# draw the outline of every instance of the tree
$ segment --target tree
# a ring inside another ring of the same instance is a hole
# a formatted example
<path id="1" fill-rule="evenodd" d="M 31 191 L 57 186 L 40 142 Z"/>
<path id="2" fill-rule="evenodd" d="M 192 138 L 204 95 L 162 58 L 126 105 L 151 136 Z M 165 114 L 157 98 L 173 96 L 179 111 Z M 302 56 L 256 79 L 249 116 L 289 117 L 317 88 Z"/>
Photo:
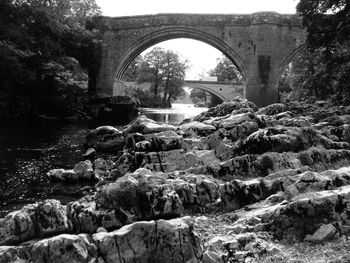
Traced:
<path id="1" fill-rule="evenodd" d="M 184 84 L 184 81 L 186 70 L 188 67 L 188 61 L 182 60 L 178 54 L 170 50 L 166 50 L 160 47 L 156 47 L 146 54 L 141 64 L 137 81 L 139 83 L 147 82 L 151 82 L 151 91 L 157 96 L 160 88 L 163 88 L 163 103 L 169 104 L 178 97 L 184 94 L 182 88 Z"/>
<path id="2" fill-rule="evenodd" d="M 243 82 L 241 74 L 237 68 L 226 56 L 222 55 L 223 56 L 217 59 L 217 64 L 215 68 L 209 72 L 210 75 L 215 76 L 216 76 L 218 81 L 230 82 L 231 83 L 236 84 L 241 83 Z"/>
<path id="3" fill-rule="evenodd" d="M 162 69 L 163 73 L 164 89 L 163 102 L 167 102 L 169 103 L 173 100 L 182 95 L 184 95 L 184 92 L 182 88 L 184 84 L 184 80 L 187 68 L 188 68 L 188 61 L 182 61 L 177 53 L 173 52 L 174 51 L 167 50 L 164 57 L 163 62 Z"/>
<path id="4" fill-rule="evenodd" d="M 67 96 L 73 96 L 72 99 L 76 99 L 77 93 L 71 95 L 70 90 L 79 91 L 82 78 L 78 79 L 71 64 L 72 60 L 66 60 L 62 58 L 73 57 L 79 61 L 79 66 L 85 69 L 89 76 L 89 85 L 93 88 L 95 79 L 90 77 L 91 75 L 96 78 L 100 53 L 99 42 L 97 38 L 98 32 L 87 28 L 91 16 L 101 13 L 94 0 L 0 0 L 0 60 L 11 64 L 14 70 L 8 71 L 8 65 L 0 62 L 0 72 L 6 72 L 5 77 L 0 79 L 0 88 L 9 90 L 12 98 L 0 98 L 2 109 L 14 107 L 23 114 L 34 113 L 40 108 L 38 104 L 44 102 L 49 107 L 54 107 L 53 103 L 47 103 L 48 99 L 52 99 L 68 108 L 73 108 L 80 103 L 68 103 Z M 23 101 L 22 106 L 14 105 L 19 101 Z M 22 81 L 15 81 L 16 77 Z M 18 112 L 17 116 L 22 114 Z"/>
<path id="5" fill-rule="evenodd" d="M 307 48 L 312 54 L 312 61 L 313 67 L 310 67 L 308 74 L 309 76 L 304 83 L 305 87 L 314 95 L 318 97 L 325 98 L 330 96 L 339 101 L 346 101 L 350 95 L 349 85 L 350 81 L 350 5 L 348 0 L 301 0 L 297 7 L 298 14 L 301 15 L 303 24 L 306 28 L 307 32 Z"/>
<path id="6" fill-rule="evenodd" d="M 137 56 L 137 58 L 133 60 L 129 66 L 128 67 L 123 76 L 123 80 L 125 81 L 132 82 L 138 81 L 137 80 L 139 74 L 140 66 L 143 62 L 142 58 L 141 56 Z"/>
<path id="7" fill-rule="evenodd" d="M 160 86 L 163 80 L 163 73 L 162 68 L 164 60 L 165 54 L 165 50 L 159 47 L 156 47 L 146 54 L 141 65 L 140 69 L 140 73 L 137 80 L 138 83 L 149 82 L 153 83 L 152 84 L 152 90 L 156 96 L 158 93 L 158 89 Z"/>

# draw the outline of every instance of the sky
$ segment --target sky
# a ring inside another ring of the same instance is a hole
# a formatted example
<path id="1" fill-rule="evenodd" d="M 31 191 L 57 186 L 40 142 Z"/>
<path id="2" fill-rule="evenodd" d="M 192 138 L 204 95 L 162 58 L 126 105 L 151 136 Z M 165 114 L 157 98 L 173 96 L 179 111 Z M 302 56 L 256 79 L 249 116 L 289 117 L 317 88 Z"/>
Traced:
<path id="1" fill-rule="evenodd" d="M 264 11 L 272 11 L 284 14 L 294 14 L 298 0 L 207 0 L 128 0 L 124 1 L 118 0 L 96 0 L 97 4 L 101 7 L 103 15 L 108 16 L 131 16 L 164 13 L 187 13 L 234 14 L 246 14 Z M 203 74 L 205 75 L 209 70 L 214 68 L 217 62 L 217 58 L 221 57 L 221 52 L 207 44 L 199 41 L 188 39 L 175 39 L 162 42 L 156 45 L 179 53 L 181 57 L 189 60 L 190 68 L 187 72 L 186 79 L 199 79 Z M 156 46 L 144 51 L 143 55 Z"/>

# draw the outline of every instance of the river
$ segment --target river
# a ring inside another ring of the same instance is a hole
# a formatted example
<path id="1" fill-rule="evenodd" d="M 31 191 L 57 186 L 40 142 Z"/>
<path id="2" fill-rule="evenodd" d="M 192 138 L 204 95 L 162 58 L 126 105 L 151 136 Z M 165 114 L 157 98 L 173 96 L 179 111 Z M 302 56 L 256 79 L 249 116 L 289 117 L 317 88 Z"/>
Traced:
<path id="1" fill-rule="evenodd" d="M 66 124 L 50 122 L 21 123 L 15 122 L 3 123 L 0 128 L 0 217 L 13 210 L 18 209 L 25 204 L 48 198 L 52 198 L 57 199 L 64 203 L 74 200 L 87 193 L 92 189 L 94 183 L 82 183 L 72 184 L 52 182 L 47 179 L 46 172 L 51 169 L 60 168 L 71 169 L 75 163 L 79 162 L 84 150 L 83 147 L 85 136 L 89 129 L 96 128 L 97 125 L 92 123 L 76 123 Z M 208 109 L 201 107 L 195 107 L 191 104 L 173 104 L 172 109 L 158 109 L 144 108 L 140 109 L 140 113 L 158 122 L 178 125 L 183 119 L 191 118 Z M 112 125 L 122 129 L 121 126 Z"/>

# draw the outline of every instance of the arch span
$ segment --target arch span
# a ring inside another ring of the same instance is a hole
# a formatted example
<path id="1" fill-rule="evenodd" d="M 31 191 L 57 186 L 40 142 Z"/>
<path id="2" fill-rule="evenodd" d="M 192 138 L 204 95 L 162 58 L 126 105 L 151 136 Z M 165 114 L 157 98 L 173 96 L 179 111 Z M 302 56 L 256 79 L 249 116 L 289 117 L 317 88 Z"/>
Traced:
<path id="1" fill-rule="evenodd" d="M 291 52 L 282 62 L 279 67 L 279 78 L 280 78 L 283 72 L 286 68 L 296 57 L 300 55 L 304 52 L 306 51 L 306 47 L 307 47 L 306 43 L 304 43 L 302 44 Z"/>
<path id="2" fill-rule="evenodd" d="M 185 86 L 190 88 L 203 90 L 211 94 L 213 94 L 222 100 L 223 102 L 227 100 L 227 98 L 226 98 L 221 94 L 217 91 L 209 88 L 203 85 L 199 84 L 189 84 L 191 85 L 187 85 Z"/>
<path id="3" fill-rule="evenodd" d="M 229 46 L 223 41 L 205 32 L 198 30 L 189 28 L 177 27 L 168 27 L 168 28 L 159 30 L 146 35 L 141 38 L 130 47 L 126 52 L 116 69 L 116 78 L 120 80 L 123 76 L 127 68 L 135 58 L 145 50 L 150 47 L 161 42 L 173 39 L 181 38 L 185 38 L 197 40 L 208 44 L 221 51 L 227 58 L 231 60 L 238 69 L 245 80 L 246 74 L 246 68 L 244 63 L 240 56 Z"/>

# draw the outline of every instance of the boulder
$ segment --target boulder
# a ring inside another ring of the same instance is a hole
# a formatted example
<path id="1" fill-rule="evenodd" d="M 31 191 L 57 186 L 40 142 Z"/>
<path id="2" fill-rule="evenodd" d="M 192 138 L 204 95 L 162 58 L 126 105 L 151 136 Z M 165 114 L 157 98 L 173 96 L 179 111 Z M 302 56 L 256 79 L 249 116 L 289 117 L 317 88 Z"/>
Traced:
<path id="1" fill-rule="evenodd" d="M 164 179 L 151 173 L 148 169 L 138 169 L 132 174 L 128 174 L 118 179 L 115 183 L 111 183 L 98 189 L 96 196 L 96 202 L 102 207 L 109 209 L 114 209 L 118 211 L 118 216 L 125 217 L 124 221 L 133 222 L 140 219 L 146 219 L 158 217 L 160 218 L 170 216 L 178 216 L 182 214 L 184 210 L 182 202 L 177 194 L 170 185 L 167 185 Z"/>
<path id="2" fill-rule="evenodd" d="M 231 128 L 229 132 L 230 132 L 230 137 L 229 137 L 232 141 L 236 141 L 240 139 L 242 140 L 246 138 L 248 136 L 257 131 L 258 131 L 260 126 L 258 122 L 254 121 L 246 121 L 248 122 L 244 122 L 236 126 Z"/>
<path id="3" fill-rule="evenodd" d="M 94 130 L 90 131 L 86 137 L 86 142 L 88 146 L 89 147 L 93 148 L 98 151 L 114 152 L 118 152 L 118 151 L 123 149 L 125 141 L 125 139 L 121 131 L 118 130 L 118 129 L 111 126 L 100 126 Z"/>
<path id="4" fill-rule="evenodd" d="M 143 115 L 141 115 L 134 121 L 129 125 L 123 131 L 124 134 L 137 133 L 146 134 L 157 133 L 167 131 L 174 131 L 175 127 L 171 125 L 165 124 L 160 124 L 155 121 L 150 119 Z"/>
<path id="5" fill-rule="evenodd" d="M 38 263 L 45 262 L 62 263 L 73 262 L 82 263 L 91 262 L 98 263 L 102 263 L 105 261 L 100 257 L 98 256 L 98 252 L 97 248 L 92 239 L 89 235 L 85 234 L 73 235 L 66 234 L 62 234 L 57 236 L 39 241 L 34 244 L 30 252 L 30 262 Z"/>
<path id="6" fill-rule="evenodd" d="M 25 247 L 21 246 L 16 246 L 18 247 L 12 246 L 0 246 L 0 262 L 5 263 L 27 263 L 28 261 L 28 257 L 29 249 Z"/>
<path id="7" fill-rule="evenodd" d="M 202 254 L 199 239 L 193 231 L 188 218 L 178 219 L 153 221 L 145 222 L 137 222 L 133 224 L 125 226 L 118 230 L 108 233 L 98 233 L 93 235 L 99 251 L 104 259 L 106 263 L 119 262 L 131 263 L 136 262 L 180 262 L 200 262 Z"/>
<path id="8" fill-rule="evenodd" d="M 78 163 L 74 166 L 73 170 L 80 180 L 81 179 L 92 179 L 93 175 L 92 163 L 88 160 L 86 160 Z"/>
<path id="9" fill-rule="evenodd" d="M 150 146 L 148 150 L 152 149 L 152 151 L 167 151 L 176 149 L 180 149 L 182 147 L 183 137 L 173 131 L 167 131 L 163 132 L 146 135 L 144 139 L 150 142 Z M 139 151 L 142 149 L 136 149 Z"/>
<path id="10" fill-rule="evenodd" d="M 218 121 L 216 125 L 220 128 L 222 127 L 229 130 L 230 129 L 245 122 L 251 122 L 256 120 L 256 118 L 254 114 L 252 113 L 243 113 L 239 114 L 232 114 L 227 118 L 222 119 Z"/>
<path id="11" fill-rule="evenodd" d="M 66 210 L 64 206 L 62 206 L 60 202 L 56 200 L 47 200 L 40 202 L 24 206 L 21 210 L 15 211 L 0 219 L 0 245 L 14 245 L 35 238 L 43 237 L 63 233 L 68 233 L 72 230 L 72 226 L 67 216 Z"/>
<path id="12" fill-rule="evenodd" d="M 278 124 L 283 126 L 300 127 L 308 127 L 312 126 L 311 121 L 309 117 L 299 116 L 301 117 L 288 118 L 290 117 L 284 117 L 278 120 Z"/>
<path id="13" fill-rule="evenodd" d="M 260 108 L 258 112 L 258 114 L 273 115 L 275 115 L 286 111 L 287 110 L 287 106 L 285 104 L 279 103 L 275 103 L 270 105 L 269 105 L 263 108 Z"/>
<path id="14" fill-rule="evenodd" d="M 226 161 L 233 158 L 237 155 L 238 146 L 234 144 L 230 144 L 222 142 L 220 144 L 215 147 L 214 151 L 216 158 L 217 158 L 221 161 Z"/>
<path id="15" fill-rule="evenodd" d="M 123 155 L 119 157 L 115 164 L 116 169 L 120 172 L 121 175 L 123 175 L 129 172 L 133 172 L 135 169 L 135 163 L 134 156 L 129 153 L 123 153 Z"/>
<path id="16" fill-rule="evenodd" d="M 176 150 L 157 152 L 150 152 L 145 154 L 141 153 L 136 153 L 137 162 L 137 166 L 140 167 L 152 170 L 152 171 L 171 172 L 177 170 L 184 170 L 189 168 L 199 166 L 204 164 L 193 152 L 189 152 L 185 153 L 184 149 L 178 149 Z"/>
<path id="17" fill-rule="evenodd" d="M 217 117 L 224 116 L 230 114 L 234 111 L 236 111 L 235 113 L 237 114 L 239 110 L 244 109 L 244 112 L 251 111 L 255 111 L 257 110 L 257 106 L 253 103 L 241 98 L 236 98 L 229 102 L 225 102 L 209 109 L 208 111 L 202 113 L 194 118 L 194 121 L 198 121 L 202 122 L 211 118 L 212 117 Z M 252 110 L 247 110 L 250 109 Z"/>
<path id="18" fill-rule="evenodd" d="M 320 227 L 316 232 L 311 235 L 306 235 L 306 236 L 303 241 L 315 243 L 320 243 L 329 240 L 333 238 L 337 231 L 335 227 L 331 224 L 324 224 L 320 226 Z"/>
<path id="19" fill-rule="evenodd" d="M 73 229 L 75 233 L 92 233 L 96 232 L 98 228 L 102 227 L 108 230 L 114 230 L 119 228 L 127 223 L 123 217 L 119 218 L 114 210 L 109 209 L 98 208 L 94 198 L 87 196 L 76 201 L 68 203 L 67 208 L 67 215 L 72 223 Z"/>
<path id="20" fill-rule="evenodd" d="M 316 144 L 317 140 L 317 136 L 316 131 L 311 128 L 307 128 L 287 127 L 278 126 L 276 127 L 270 127 L 256 131 L 243 141 L 242 150 L 243 152 L 256 154 L 268 152 L 279 152 L 292 151 L 296 152 L 304 150 Z"/>
<path id="21" fill-rule="evenodd" d="M 47 175 L 51 180 L 66 181 L 71 181 L 78 180 L 79 176 L 76 174 L 74 170 L 58 169 L 51 169 L 47 174 Z"/>
<path id="22" fill-rule="evenodd" d="M 83 153 L 83 158 L 90 159 L 90 160 L 95 158 L 96 154 L 96 150 L 93 148 L 89 148 L 89 150 L 88 148 L 84 154 Z"/>
<path id="23" fill-rule="evenodd" d="M 182 148 L 186 151 L 184 152 L 189 152 L 195 150 L 208 150 L 209 148 L 206 138 L 201 137 L 199 138 L 195 138 L 191 137 L 193 138 L 185 138 L 183 139 Z"/>
<path id="24" fill-rule="evenodd" d="M 202 123 L 197 121 L 194 121 L 192 122 L 180 125 L 179 128 L 179 129 L 185 133 L 185 135 L 193 135 L 206 136 L 216 131 L 216 128 L 214 126 L 207 124 Z"/>

